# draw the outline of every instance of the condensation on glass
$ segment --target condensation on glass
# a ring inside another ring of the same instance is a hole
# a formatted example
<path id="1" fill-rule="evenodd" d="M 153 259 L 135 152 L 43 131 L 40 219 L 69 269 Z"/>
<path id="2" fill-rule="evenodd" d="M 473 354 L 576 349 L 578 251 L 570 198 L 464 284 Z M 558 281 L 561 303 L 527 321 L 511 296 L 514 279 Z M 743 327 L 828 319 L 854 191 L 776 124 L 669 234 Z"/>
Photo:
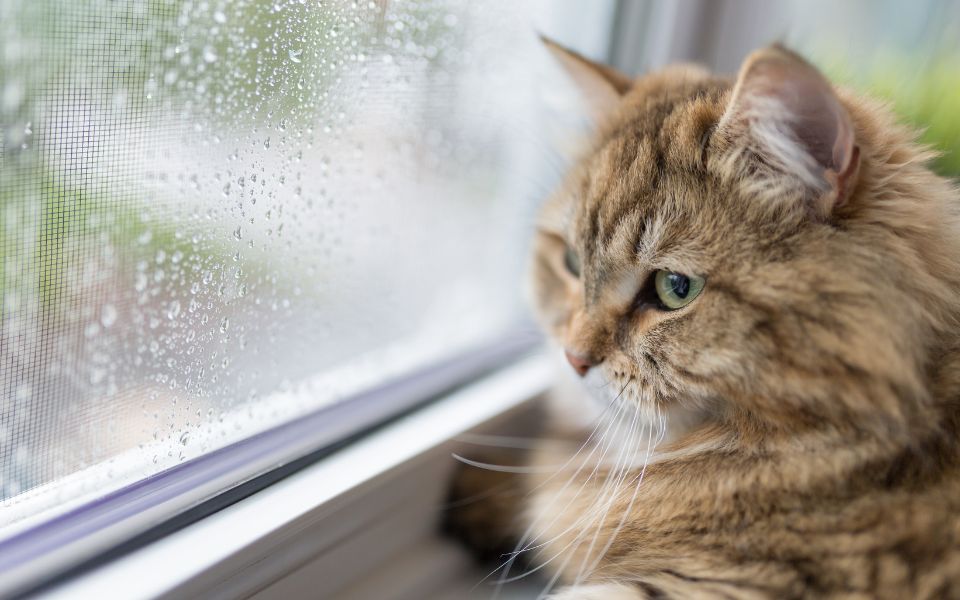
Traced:
<path id="1" fill-rule="evenodd" d="M 0 0 L 0 311 L 0 526 L 63 506 L 173 465 L 343 397 L 353 390 L 477 343 L 511 326 L 520 314 L 519 287 L 533 205 L 543 191 L 544 125 L 536 88 L 545 60 L 529 15 L 549 10 L 547 3 L 476 3 L 465 0 L 345 2 L 264 1 Z"/>

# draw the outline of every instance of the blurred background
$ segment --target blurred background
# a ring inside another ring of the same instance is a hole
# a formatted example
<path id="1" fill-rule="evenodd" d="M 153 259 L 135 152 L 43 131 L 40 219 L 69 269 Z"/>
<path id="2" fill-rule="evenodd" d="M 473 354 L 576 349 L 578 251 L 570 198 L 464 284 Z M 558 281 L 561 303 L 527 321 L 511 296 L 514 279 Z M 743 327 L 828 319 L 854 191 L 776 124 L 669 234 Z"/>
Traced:
<path id="1" fill-rule="evenodd" d="M 78 504 L 349 398 L 360 390 L 509 339 L 533 340 L 523 301 L 523 276 L 532 219 L 590 128 L 573 90 L 539 45 L 537 32 L 635 75 L 679 59 L 733 73 L 747 51 L 778 40 L 802 52 L 834 79 L 887 99 L 905 119 L 923 128 L 922 139 L 942 152 L 935 167 L 946 176 L 960 175 L 960 2 L 873 0 L 638 0 L 491 2 L 463 0 L 399 0 L 308 2 L 293 0 L 0 0 L 0 539 Z"/>

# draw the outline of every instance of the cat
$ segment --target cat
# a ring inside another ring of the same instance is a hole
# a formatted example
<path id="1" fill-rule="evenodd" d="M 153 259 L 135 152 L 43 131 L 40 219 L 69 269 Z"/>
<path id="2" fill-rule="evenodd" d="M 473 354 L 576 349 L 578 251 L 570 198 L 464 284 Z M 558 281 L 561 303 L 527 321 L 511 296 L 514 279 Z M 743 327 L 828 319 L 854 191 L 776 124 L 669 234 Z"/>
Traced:
<path id="1" fill-rule="evenodd" d="M 572 447 L 546 432 L 519 467 L 488 471 L 465 465 L 453 483 L 452 496 L 460 501 L 448 524 L 476 549 L 499 556 L 505 580 L 532 570 L 548 576 L 555 599 L 770 598 L 960 598 L 960 195 L 955 184 L 928 169 L 934 153 L 882 103 L 834 86 L 813 65 L 780 44 L 758 50 L 746 58 L 734 80 L 691 66 L 672 66 L 634 80 L 547 41 L 585 98 L 598 124 L 592 145 L 542 210 L 533 246 L 531 299 L 541 324 L 584 384 L 595 419 Z"/>

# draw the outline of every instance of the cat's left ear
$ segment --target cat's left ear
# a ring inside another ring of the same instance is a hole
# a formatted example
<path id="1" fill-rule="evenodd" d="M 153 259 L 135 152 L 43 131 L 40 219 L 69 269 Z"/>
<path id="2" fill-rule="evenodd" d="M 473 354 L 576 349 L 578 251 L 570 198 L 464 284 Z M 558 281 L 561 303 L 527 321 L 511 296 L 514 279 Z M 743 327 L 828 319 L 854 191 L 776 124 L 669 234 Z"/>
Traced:
<path id="1" fill-rule="evenodd" d="M 541 40 L 547 49 L 564 69 L 578 88 L 591 113 L 595 122 L 602 122 L 615 110 L 624 94 L 632 87 L 633 82 L 629 77 L 610 67 L 591 61 L 578 53 L 562 46 L 545 36 L 541 36 Z"/>
<path id="2" fill-rule="evenodd" d="M 741 67 L 729 106 L 718 124 L 717 132 L 733 141 L 739 138 L 753 154 L 783 176 L 792 177 L 806 189 L 811 206 L 821 217 L 825 217 L 849 198 L 855 185 L 860 163 L 859 149 L 855 141 L 853 126 L 849 115 L 835 94 L 831 85 L 819 71 L 799 56 L 778 45 L 752 52 Z"/>

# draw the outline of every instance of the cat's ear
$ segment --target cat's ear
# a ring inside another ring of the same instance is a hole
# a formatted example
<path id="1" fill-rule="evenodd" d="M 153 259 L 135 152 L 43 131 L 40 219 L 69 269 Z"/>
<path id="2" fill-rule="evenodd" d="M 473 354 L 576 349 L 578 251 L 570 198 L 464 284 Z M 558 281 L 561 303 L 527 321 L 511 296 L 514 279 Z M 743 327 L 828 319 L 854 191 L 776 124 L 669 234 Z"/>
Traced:
<path id="1" fill-rule="evenodd" d="M 575 52 L 560 45 L 547 37 L 541 36 L 542 41 L 547 49 L 570 76 L 580 92 L 595 121 L 600 123 L 617 107 L 623 94 L 631 88 L 633 83 L 629 77 L 610 67 L 592 61 Z"/>
<path id="2" fill-rule="evenodd" d="M 801 57 L 779 45 L 756 51 L 748 56 L 740 70 L 729 106 L 718 124 L 717 132 L 732 140 L 739 138 L 762 162 L 781 174 L 794 177 L 808 191 L 812 207 L 821 216 L 826 216 L 849 197 L 856 182 L 860 159 L 850 117 L 823 75 Z"/>

